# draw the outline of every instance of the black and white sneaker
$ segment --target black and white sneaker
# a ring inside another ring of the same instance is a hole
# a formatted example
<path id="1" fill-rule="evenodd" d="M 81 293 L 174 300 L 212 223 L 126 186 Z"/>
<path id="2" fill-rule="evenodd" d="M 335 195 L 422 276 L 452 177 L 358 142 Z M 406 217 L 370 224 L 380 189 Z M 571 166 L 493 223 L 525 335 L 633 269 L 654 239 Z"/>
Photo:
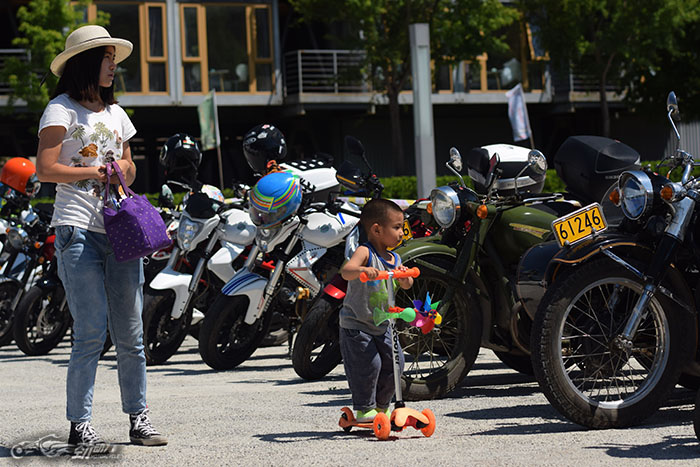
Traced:
<path id="1" fill-rule="evenodd" d="M 168 444 L 167 438 L 160 434 L 152 425 L 148 415 L 149 411 L 148 407 L 142 411 L 136 414 L 130 414 L 129 417 L 131 426 L 129 434 L 131 442 L 135 444 L 147 446 L 159 446 Z"/>
<path id="2" fill-rule="evenodd" d="M 83 422 L 71 422 L 71 425 L 68 444 L 75 445 L 88 445 L 105 444 L 104 440 L 99 436 L 89 421 Z"/>

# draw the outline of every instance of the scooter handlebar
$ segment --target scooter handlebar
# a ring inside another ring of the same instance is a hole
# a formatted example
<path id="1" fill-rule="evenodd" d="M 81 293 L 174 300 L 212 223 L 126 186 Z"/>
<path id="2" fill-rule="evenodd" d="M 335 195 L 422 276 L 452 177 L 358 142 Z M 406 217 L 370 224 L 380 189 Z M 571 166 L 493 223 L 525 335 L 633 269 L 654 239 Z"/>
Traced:
<path id="1" fill-rule="evenodd" d="M 420 271 L 418 267 L 414 267 L 403 271 L 399 270 L 395 270 L 391 271 L 393 278 L 400 278 L 411 277 L 415 278 L 420 275 Z M 373 280 L 385 280 L 389 278 L 390 271 L 380 271 L 378 276 L 373 279 L 369 279 L 366 273 L 362 272 L 359 278 L 361 282 L 365 282 Z"/>

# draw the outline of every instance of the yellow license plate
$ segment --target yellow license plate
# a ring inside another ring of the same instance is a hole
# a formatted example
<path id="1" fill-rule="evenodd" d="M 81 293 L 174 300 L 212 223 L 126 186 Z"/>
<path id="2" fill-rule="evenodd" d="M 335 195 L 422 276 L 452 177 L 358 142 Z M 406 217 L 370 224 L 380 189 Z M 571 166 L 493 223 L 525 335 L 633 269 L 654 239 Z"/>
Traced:
<path id="1" fill-rule="evenodd" d="M 413 238 L 412 232 L 409 221 L 406 219 L 404 220 L 403 229 L 403 236 L 401 242 L 393 248 L 389 248 L 389 250 L 392 250 L 399 247 L 400 246 L 406 241 L 412 238 Z"/>
<path id="2" fill-rule="evenodd" d="M 603 214 L 601 206 L 597 203 L 594 203 L 557 219 L 552 222 L 552 229 L 558 241 L 560 246 L 568 246 L 583 240 L 592 236 L 596 233 L 607 229 L 607 223 Z"/>

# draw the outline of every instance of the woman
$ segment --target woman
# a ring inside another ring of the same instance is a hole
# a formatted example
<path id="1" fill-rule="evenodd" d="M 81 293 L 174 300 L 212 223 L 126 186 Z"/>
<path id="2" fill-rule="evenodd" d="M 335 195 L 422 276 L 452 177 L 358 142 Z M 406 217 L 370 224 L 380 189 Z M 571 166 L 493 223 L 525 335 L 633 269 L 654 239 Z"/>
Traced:
<path id="1" fill-rule="evenodd" d="M 57 87 L 40 120 L 37 160 L 37 174 L 40 181 L 58 183 L 52 224 L 55 228 L 59 274 L 64 286 L 73 320 L 74 341 L 67 373 L 67 418 L 71 423 L 69 443 L 76 445 L 103 442 L 91 424 L 93 393 L 97 365 L 108 328 L 116 347 L 122 410 L 129 414 L 131 443 L 145 445 L 164 445 L 168 442 L 150 423 L 146 401 L 146 368 L 142 336 L 143 269 L 141 259 L 117 263 L 105 233 L 102 213 L 104 184 L 108 182 L 105 167 L 108 162 L 116 161 L 129 184 L 135 180 L 136 172 L 128 142 L 137 131 L 114 97 L 113 82 L 116 65 L 131 53 L 132 45 L 129 41 L 112 37 L 101 26 L 89 25 L 78 28 L 67 37 L 65 50 L 55 57 L 50 68 L 59 79 Z M 118 184 L 117 176 L 113 176 L 109 183 Z"/>

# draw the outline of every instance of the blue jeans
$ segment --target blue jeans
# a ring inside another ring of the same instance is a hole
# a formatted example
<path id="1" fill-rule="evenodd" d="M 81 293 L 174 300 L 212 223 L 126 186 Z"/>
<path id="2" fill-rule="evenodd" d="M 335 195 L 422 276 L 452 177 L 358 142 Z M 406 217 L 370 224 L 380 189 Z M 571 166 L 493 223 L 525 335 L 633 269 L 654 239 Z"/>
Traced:
<path id="1" fill-rule="evenodd" d="M 117 353 L 118 378 L 121 392 L 122 409 L 126 413 L 136 413 L 146 408 L 146 364 L 143 343 L 142 309 L 144 276 L 141 259 L 121 263 L 117 263 L 106 235 L 71 226 L 57 226 L 55 243 L 59 275 L 62 281 L 73 320 L 73 334 L 74 340 L 67 372 L 67 419 L 75 423 L 91 420 L 94 384 L 98 362 L 105 340 L 108 328 Z"/>
<path id="2" fill-rule="evenodd" d="M 353 409 L 365 411 L 377 408 L 388 409 L 395 391 L 393 378 L 392 345 L 389 327 L 384 334 L 377 336 L 362 331 L 340 327 L 340 348 L 342 356 L 347 380 L 352 395 Z M 399 371 L 402 372 L 404 364 L 403 352 L 399 346 L 398 353 L 400 361 Z"/>

